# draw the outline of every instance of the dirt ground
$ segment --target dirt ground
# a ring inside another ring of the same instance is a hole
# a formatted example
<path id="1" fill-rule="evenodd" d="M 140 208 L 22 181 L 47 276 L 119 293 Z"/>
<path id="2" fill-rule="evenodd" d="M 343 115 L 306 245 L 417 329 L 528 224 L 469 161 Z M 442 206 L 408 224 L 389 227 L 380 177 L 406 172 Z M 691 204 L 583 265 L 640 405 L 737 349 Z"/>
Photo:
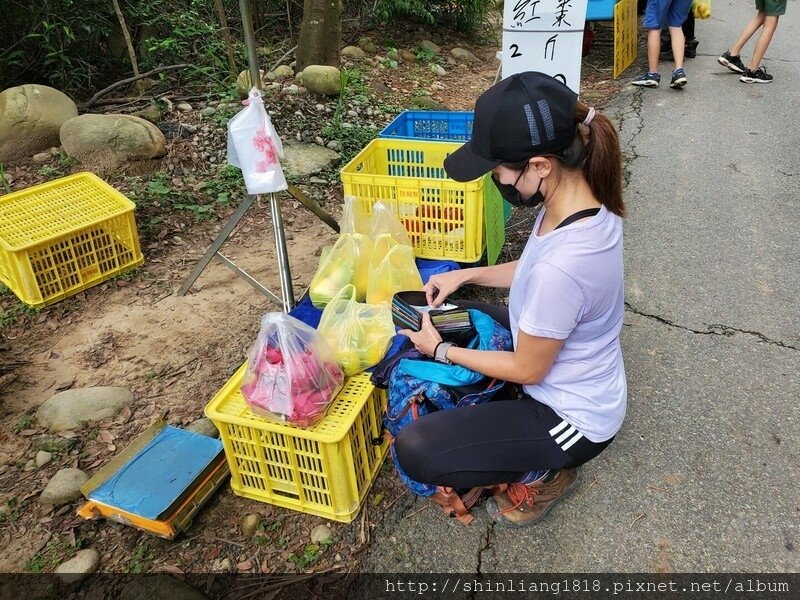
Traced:
<path id="1" fill-rule="evenodd" d="M 349 525 L 331 523 L 333 544 L 322 548 L 309 564 L 300 564 L 312 528 L 325 520 L 238 498 L 226 484 L 195 519 L 190 530 L 175 542 L 157 539 L 128 527 L 102 521 L 87 522 L 74 514 L 79 502 L 54 511 L 43 508 L 36 499 L 50 477 L 59 469 L 76 466 L 91 475 L 158 417 L 181 427 L 203 416 L 203 407 L 243 361 L 258 330 L 261 314 L 281 309 L 215 260 L 206 270 L 186 297 L 177 297 L 177 290 L 232 211 L 226 206 L 213 221 L 180 220 L 142 238 L 146 263 L 132 274 L 102 284 L 34 314 L 20 309 L 20 316 L 2 329 L 0 363 L 18 365 L 0 378 L 0 501 L 12 507 L 0 523 L 0 572 L 49 571 L 79 548 L 92 547 L 101 552 L 101 571 L 207 572 L 226 557 L 231 570 L 259 573 L 340 570 L 355 572 L 372 535 L 382 535 L 382 520 L 402 518 L 406 493 L 386 464 L 367 500 L 365 510 Z M 132 390 L 136 401 L 118 417 L 52 436 L 30 419 L 36 407 L 59 390 L 102 385 L 121 386 Z M 267 204 L 254 205 L 222 251 L 273 291 L 279 291 L 274 242 Z M 295 295 L 302 295 L 316 268 L 321 248 L 334 242 L 335 233 L 290 197 L 281 195 Z M 482 59 L 477 67 L 455 66 L 441 81 L 446 88 L 432 95 L 451 109 L 471 109 L 478 94 L 493 82 L 497 66 L 494 45 L 480 47 L 458 40 Z M 611 78 L 610 32 L 605 28 L 599 32 L 594 51 L 584 62 L 583 96 L 600 108 L 620 85 Z M 373 69 L 364 79 L 393 88 L 397 96 L 407 98 L 414 92 L 402 65 L 398 70 Z M 503 259 L 516 259 L 530 229 L 531 215 L 514 215 L 509 223 Z M 338 219 L 342 187 L 333 185 L 329 189 L 307 188 Z M 263 516 L 262 535 L 245 539 L 238 527 L 242 516 L 256 512 Z M 44 444 L 60 444 L 53 461 L 40 469 L 26 465 Z M 10 170 L 16 190 L 36 182 L 33 169 Z M 18 301 L 8 294 L 0 297 L 0 310 L 12 309 Z M 218 136 L 219 149 L 225 146 L 224 136 Z"/>

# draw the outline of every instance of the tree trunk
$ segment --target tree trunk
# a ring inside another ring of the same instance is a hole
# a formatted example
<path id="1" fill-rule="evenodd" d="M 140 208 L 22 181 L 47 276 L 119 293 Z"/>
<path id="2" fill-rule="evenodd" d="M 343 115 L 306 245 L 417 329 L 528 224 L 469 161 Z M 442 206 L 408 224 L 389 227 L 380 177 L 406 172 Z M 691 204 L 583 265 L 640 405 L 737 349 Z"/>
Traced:
<path id="1" fill-rule="evenodd" d="M 118 0 L 111 0 L 120 25 L 126 44 L 128 50 L 129 56 L 135 78 L 139 78 L 139 73 L 138 62 L 129 32 L 126 24 L 125 19 L 120 7 Z M 143 91 L 141 82 L 137 80 L 136 85 L 137 92 L 141 95 Z"/>
<path id="2" fill-rule="evenodd" d="M 313 64 L 339 66 L 339 49 L 341 41 L 341 21 L 342 5 L 341 0 L 304 0 L 303 17 L 296 56 L 297 60 L 296 72 L 300 72 L 307 66 Z"/>
<path id="3" fill-rule="evenodd" d="M 215 6 L 225 42 L 229 69 L 233 77 L 237 76 L 236 62 L 235 62 L 233 45 L 224 7 L 222 0 L 215 0 Z"/>

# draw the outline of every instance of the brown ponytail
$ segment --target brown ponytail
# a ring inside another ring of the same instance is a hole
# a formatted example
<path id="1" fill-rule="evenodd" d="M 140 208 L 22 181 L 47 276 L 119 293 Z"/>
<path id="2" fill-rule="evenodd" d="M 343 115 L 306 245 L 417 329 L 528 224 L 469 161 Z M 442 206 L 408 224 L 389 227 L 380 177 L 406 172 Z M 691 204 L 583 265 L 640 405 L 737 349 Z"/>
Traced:
<path id="1" fill-rule="evenodd" d="M 622 197 L 622 159 L 619 139 L 616 129 L 607 117 L 596 111 L 588 126 L 582 124 L 589 112 L 589 106 L 577 101 L 574 110 L 574 118 L 578 132 L 577 138 L 583 142 L 584 158 L 582 166 L 583 174 L 595 197 L 611 212 L 619 216 L 625 216 L 625 207 Z"/>

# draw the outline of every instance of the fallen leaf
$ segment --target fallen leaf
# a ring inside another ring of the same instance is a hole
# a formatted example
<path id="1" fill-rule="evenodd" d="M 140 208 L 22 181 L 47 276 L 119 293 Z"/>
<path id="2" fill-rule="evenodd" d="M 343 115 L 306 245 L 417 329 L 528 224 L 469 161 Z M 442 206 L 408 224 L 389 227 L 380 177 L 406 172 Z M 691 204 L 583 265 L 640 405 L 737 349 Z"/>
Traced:
<path id="1" fill-rule="evenodd" d="M 71 388 L 74 384 L 76 380 L 74 377 L 72 380 L 67 381 L 63 381 L 55 385 L 55 389 L 56 391 L 60 391 L 65 390 Z"/>
<path id="2" fill-rule="evenodd" d="M 238 570 L 242 571 L 246 571 L 251 569 L 253 565 L 252 564 L 252 563 L 249 559 L 239 563 L 236 565 Z"/>
<path id="3" fill-rule="evenodd" d="M 107 430 L 101 430 L 97 436 L 104 442 L 109 445 L 113 444 L 114 440 L 114 436 Z"/>
<path id="4" fill-rule="evenodd" d="M 78 435 L 75 431 L 71 430 L 66 430 L 68 431 L 64 431 L 58 432 L 58 435 L 66 439 L 73 439 L 78 437 Z"/>
<path id="5" fill-rule="evenodd" d="M 130 419 L 132 415 L 132 411 L 129 406 L 125 406 L 120 413 L 120 415 L 114 423 L 121 424 L 126 422 Z"/>
<path id="6" fill-rule="evenodd" d="M 210 547 L 206 555 L 206 560 L 212 560 L 218 557 L 221 553 L 221 548 L 219 547 Z"/>
<path id="7" fill-rule="evenodd" d="M 178 567 L 174 565 L 164 565 L 161 569 L 162 571 L 178 575 L 183 575 L 184 573 L 185 572 Z"/>
<path id="8" fill-rule="evenodd" d="M 37 429 L 27 429 L 19 432 L 19 435 L 22 436 L 26 437 L 31 436 L 39 432 L 39 430 Z"/>
<path id="9" fill-rule="evenodd" d="M 210 529 L 206 529 L 203 533 L 203 537 L 204 541 L 206 544 L 210 544 L 214 542 L 216 538 L 215 532 L 214 531 Z"/>

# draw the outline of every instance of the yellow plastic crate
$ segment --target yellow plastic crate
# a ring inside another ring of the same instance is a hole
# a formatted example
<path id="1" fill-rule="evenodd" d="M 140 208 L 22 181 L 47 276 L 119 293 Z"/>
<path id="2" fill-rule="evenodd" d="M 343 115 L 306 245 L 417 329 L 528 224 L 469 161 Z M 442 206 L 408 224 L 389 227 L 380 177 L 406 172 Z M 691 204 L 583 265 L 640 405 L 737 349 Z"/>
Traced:
<path id="1" fill-rule="evenodd" d="M 351 522 L 357 514 L 369 488 L 377 474 L 388 449 L 388 441 L 382 435 L 381 417 L 385 406 L 385 394 L 371 384 L 367 374 L 360 374 L 346 379 L 343 389 L 332 402 L 324 418 L 311 428 L 306 429 L 261 418 L 250 410 L 240 390 L 246 362 L 205 407 L 205 414 L 219 430 L 231 473 L 231 487 L 237 495 L 341 522 Z"/>
<path id="2" fill-rule="evenodd" d="M 0 197 L 0 281 L 12 290 L 23 302 L 34 307 L 45 306 L 81 291 L 143 262 L 134 215 L 135 204 L 94 174 L 86 172 L 66 177 Z"/>
<path id="3" fill-rule="evenodd" d="M 372 141 L 340 172 L 345 194 L 362 200 L 367 214 L 371 214 L 373 204 L 378 200 L 391 207 L 405 226 L 418 257 L 473 262 L 480 260 L 487 243 L 487 231 L 495 237 L 493 246 L 502 247 L 504 234 L 502 201 L 496 188 L 491 182 L 489 175 L 471 182 L 461 183 L 448 179 L 443 167 L 444 159 L 462 145 L 458 143 L 384 139 L 380 138 Z M 491 215 L 492 223 L 486 224 L 485 214 Z"/>

